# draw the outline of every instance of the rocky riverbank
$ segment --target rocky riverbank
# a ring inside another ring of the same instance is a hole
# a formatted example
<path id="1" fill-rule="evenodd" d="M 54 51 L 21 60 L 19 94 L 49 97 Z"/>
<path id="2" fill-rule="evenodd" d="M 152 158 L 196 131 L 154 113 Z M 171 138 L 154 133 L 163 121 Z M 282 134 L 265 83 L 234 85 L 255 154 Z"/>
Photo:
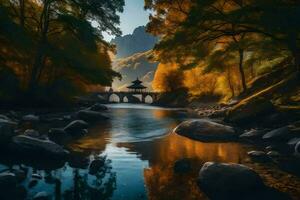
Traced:
<path id="1" fill-rule="evenodd" d="M 269 100 L 262 98 L 253 98 L 240 101 L 233 101 L 228 104 L 201 106 L 190 109 L 190 113 L 198 119 L 186 121 L 178 125 L 173 131 L 180 135 L 204 142 L 225 142 L 232 141 L 253 144 L 260 150 L 247 152 L 253 162 L 262 163 L 271 163 L 284 170 L 299 176 L 300 160 L 300 109 L 283 109 L 275 105 Z M 239 165 L 220 163 L 207 163 L 202 167 L 199 177 L 199 187 L 212 199 L 253 199 L 251 189 L 245 193 L 244 189 L 254 187 L 257 181 L 251 183 L 251 175 L 253 180 L 258 180 L 258 177 L 255 178 L 255 172 L 245 166 Z M 286 196 L 268 189 L 261 194 L 264 198 L 259 198 L 255 197 L 255 199 L 290 199 Z M 232 187 L 232 180 L 240 187 Z M 250 178 L 243 177 L 243 175 L 250 174 Z M 211 184 L 217 180 L 219 185 Z"/>
<path id="2" fill-rule="evenodd" d="M 88 133 L 88 128 L 95 123 L 104 123 L 109 119 L 108 114 L 108 108 L 100 104 L 95 104 L 87 107 L 83 107 L 69 111 L 55 113 L 43 112 L 12 111 L 0 113 L 0 134 L 1 152 L 1 156 L 10 159 L 14 158 L 19 160 L 20 163 L 25 162 L 31 162 L 39 166 L 43 166 L 48 169 L 62 167 L 67 162 L 72 166 L 76 166 L 80 168 L 84 165 L 90 168 L 89 172 L 95 174 L 99 169 L 104 166 L 105 158 L 100 157 L 96 157 L 92 159 L 88 158 L 89 155 L 83 155 L 79 152 L 73 152 L 68 149 L 67 144 L 73 140 Z M 0 172 L 0 189 L 1 187 L 0 199 L 26 199 L 26 190 L 21 184 L 23 180 L 27 177 L 28 169 L 20 165 L 20 169 L 7 169 Z M 47 192 L 40 192 L 35 195 L 34 199 L 49 199 Z M 29 188 L 37 183 L 39 178 L 32 174 L 32 178 L 29 182 Z"/>

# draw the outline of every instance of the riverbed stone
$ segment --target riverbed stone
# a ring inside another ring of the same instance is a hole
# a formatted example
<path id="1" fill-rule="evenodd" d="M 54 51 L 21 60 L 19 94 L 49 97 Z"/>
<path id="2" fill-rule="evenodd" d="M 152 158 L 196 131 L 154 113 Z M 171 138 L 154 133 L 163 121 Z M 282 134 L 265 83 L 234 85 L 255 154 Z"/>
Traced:
<path id="1" fill-rule="evenodd" d="M 208 162 L 204 164 L 199 173 L 198 181 L 198 185 L 203 192 L 211 199 L 242 199 L 244 197 L 257 191 L 264 190 L 265 186 L 260 176 L 254 171 L 250 168 L 244 165 L 229 163 L 222 163 Z"/>
<path id="2" fill-rule="evenodd" d="M 286 126 L 284 127 L 278 128 L 269 132 L 267 132 L 267 133 L 263 135 L 262 139 L 270 141 L 285 141 L 289 140 L 292 136 L 290 133 L 289 135 L 290 131 L 288 126 Z"/>
<path id="3" fill-rule="evenodd" d="M 99 112 L 88 110 L 82 110 L 77 113 L 79 119 L 83 120 L 87 122 L 93 122 L 91 123 L 95 122 L 110 119 L 107 116 Z"/>
<path id="4" fill-rule="evenodd" d="M 199 119 L 197 120 L 190 120 L 183 122 L 176 127 L 173 132 L 177 133 L 177 134 L 201 141 L 207 141 L 228 140 L 237 139 L 238 137 L 237 133 L 235 131 L 232 127 L 214 122 L 204 119 Z"/>
<path id="5" fill-rule="evenodd" d="M 20 153 L 30 154 L 42 156 L 44 155 L 58 157 L 65 157 L 69 153 L 59 145 L 49 140 L 44 140 L 28 136 L 22 135 L 18 135 L 13 138 L 12 149 Z"/>

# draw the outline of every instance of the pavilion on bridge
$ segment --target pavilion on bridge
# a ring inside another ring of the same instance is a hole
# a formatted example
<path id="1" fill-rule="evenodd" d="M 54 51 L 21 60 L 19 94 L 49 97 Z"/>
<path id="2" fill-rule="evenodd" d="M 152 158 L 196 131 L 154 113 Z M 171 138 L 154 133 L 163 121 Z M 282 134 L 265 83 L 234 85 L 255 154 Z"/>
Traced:
<path id="1" fill-rule="evenodd" d="M 132 81 L 132 85 L 131 85 L 127 87 L 129 90 L 129 92 L 134 92 L 138 93 L 145 92 L 145 91 L 147 87 L 146 88 L 143 84 L 142 86 L 142 80 L 141 82 L 138 78 L 134 81 Z"/>

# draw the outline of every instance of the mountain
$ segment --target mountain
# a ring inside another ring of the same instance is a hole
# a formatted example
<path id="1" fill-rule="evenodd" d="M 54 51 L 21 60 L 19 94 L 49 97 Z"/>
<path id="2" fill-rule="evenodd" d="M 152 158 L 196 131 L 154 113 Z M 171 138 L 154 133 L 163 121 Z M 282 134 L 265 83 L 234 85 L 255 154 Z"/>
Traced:
<path id="1" fill-rule="evenodd" d="M 122 90 L 126 90 L 126 87 L 134 80 L 138 77 L 148 89 L 148 90 L 152 90 L 151 84 L 154 77 L 155 72 L 157 68 L 158 63 L 154 63 L 149 61 L 147 58 L 151 56 L 152 52 L 151 50 L 148 51 L 134 54 L 134 55 L 124 58 L 116 59 L 113 64 L 113 69 L 121 73 L 122 75 L 122 81 L 116 80 L 113 83 L 113 88 L 118 91 Z"/>
<path id="2" fill-rule="evenodd" d="M 116 58 L 122 58 L 130 56 L 136 53 L 143 52 L 147 51 L 153 48 L 155 44 L 158 40 L 158 38 L 151 35 L 146 32 L 146 30 L 145 26 L 139 26 L 134 30 L 132 34 L 125 35 L 123 36 L 117 37 L 111 40 L 111 43 L 115 44 L 117 49 L 117 53 Z"/>

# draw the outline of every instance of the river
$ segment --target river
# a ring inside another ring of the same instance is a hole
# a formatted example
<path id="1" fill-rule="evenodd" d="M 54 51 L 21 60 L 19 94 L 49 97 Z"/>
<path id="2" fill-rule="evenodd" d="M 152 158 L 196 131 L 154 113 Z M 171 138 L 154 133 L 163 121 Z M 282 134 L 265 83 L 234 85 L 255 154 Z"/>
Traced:
<path id="1" fill-rule="evenodd" d="M 192 140 L 172 133 L 172 129 L 182 121 L 189 117 L 182 111 L 144 105 L 111 104 L 109 113 L 111 120 L 105 123 L 98 124 L 90 129 L 87 135 L 70 143 L 68 147 L 91 160 L 98 156 L 106 157 L 105 166 L 101 171 L 94 175 L 90 174 L 83 161 L 74 161 L 74 163 L 65 163 L 49 167 L 48 164 L 35 162 L 17 162 L 0 159 L 0 169 L 21 167 L 28 169 L 27 177 L 23 184 L 27 188 L 29 198 L 33 197 L 37 192 L 44 191 L 51 195 L 53 199 L 97 199 L 104 200 L 108 199 L 119 200 L 151 199 L 156 200 L 197 199 L 204 200 L 208 198 L 197 188 L 196 179 L 199 171 L 203 163 L 209 161 L 243 163 L 255 169 L 264 179 L 267 184 L 294 195 L 299 195 L 300 182 L 298 177 L 280 170 L 275 166 L 268 164 L 256 164 L 251 162 L 247 155 L 248 151 L 255 148 L 250 145 L 235 143 L 204 143 Z M 175 162 L 182 159 L 187 159 L 191 165 L 191 170 L 186 173 L 179 173 L 174 170 Z M 30 184 L 32 174 L 37 174 L 41 176 L 35 185 Z"/>

